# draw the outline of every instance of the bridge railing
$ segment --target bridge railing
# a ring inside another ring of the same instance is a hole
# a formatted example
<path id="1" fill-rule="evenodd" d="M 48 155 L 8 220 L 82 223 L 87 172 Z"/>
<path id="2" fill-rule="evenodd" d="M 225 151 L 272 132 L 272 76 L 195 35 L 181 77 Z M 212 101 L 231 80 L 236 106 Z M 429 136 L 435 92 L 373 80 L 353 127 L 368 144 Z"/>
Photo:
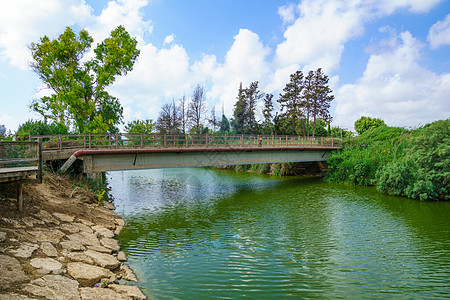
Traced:
<path id="1" fill-rule="evenodd" d="M 35 141 L 0 141 L 0 181 L 4 181 L 8 178 L 8 173 L 25 171 L 23 172 L 37 172 L 37 181 L 42 182 L 42 141 L 39 139 Z"/>
<path id="2" fill-rule="evenodd" d="M 29 140 L 34 140 L 38 138 L 42 139 L 44 151 L 48 150 L 85 149 L 113 149 L 136 148 L 205 148 L 228 147 L 331 147 L 339 147 L 341 139 L 329 137 L 315 137 L 315 138 L 300 136 L 276 135 L 238 135 L 228 134 L 224 135 L 214 134 L 203 134 L 199 135 L 191 134 L 177 134 L 173 135 L 151 134 L 132 134 L 124 133 L 104 134 L 81 134 L 61 135 L 31 136 Z"/>

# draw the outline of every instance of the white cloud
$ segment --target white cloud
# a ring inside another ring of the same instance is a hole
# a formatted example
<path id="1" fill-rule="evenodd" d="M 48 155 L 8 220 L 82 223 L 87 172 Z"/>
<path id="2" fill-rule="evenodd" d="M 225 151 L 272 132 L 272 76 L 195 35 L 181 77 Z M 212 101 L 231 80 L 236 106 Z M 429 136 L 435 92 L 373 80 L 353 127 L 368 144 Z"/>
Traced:
<path id="1" fill-rule="evenodd" d="M 377 54 L 371 55 L 363 75 L 356 84 L 348 84 L 341 87 L 338 91 L 336 97 L 335 123 L 350 127 L 362 115 L 381 118 L 385 120 L 388 125 L 399 126 L 413 126 L 422 125 L 435 120 L 448 118 L 450 114 L 450 104 L 447 99 L 450 92 L 450 74 L 438 75 L 424 68 L 420 64 L 422 44 L 407 31 L 401 33 L 392 50 Z"/>
<path id="2" fill-rule="evenodd" d="M 279 15 L 284 23 L 291 23 L 295 20 L 296 6 L 295 4 L 291 3 L 279 7 L 278 12 Z"/>
<path id="3" fill-rule="evenodd" d="M 168 36 L 167 35 L 164 41 L 164 45 L 166 45 L 170 44 L 174 42 L 175 36 L 176 35 L 172 34 Z"/>
<path id="4" fill-rule="evenodd" d="M 27 46 L 32 42 L 38 42 L 40 37 L 45 34 L 52 37 L 63 32 L 66 26 L 70 26 L 74 24 L 86 21 L 90 16 L 92 9 L 81 0 L 69 0 L 65 1 L 53 0 L 16 0 L 14 1 L 2 1 L 2 7 L 0 11 L 0 57 L 7 60 L 13 65 L 22 69 L 26 69 L 31 58 Z"/>
<path id="5" fill-rule="evenodd" d="M 441 46 L 446 45 L 450 45 L 450 14 L 448 14 L 445 19 L 437 22 L 430 28 L 429 33 L 427 39 L 429 42 L 431 46 L 431 48 L 435 49 Z"/>

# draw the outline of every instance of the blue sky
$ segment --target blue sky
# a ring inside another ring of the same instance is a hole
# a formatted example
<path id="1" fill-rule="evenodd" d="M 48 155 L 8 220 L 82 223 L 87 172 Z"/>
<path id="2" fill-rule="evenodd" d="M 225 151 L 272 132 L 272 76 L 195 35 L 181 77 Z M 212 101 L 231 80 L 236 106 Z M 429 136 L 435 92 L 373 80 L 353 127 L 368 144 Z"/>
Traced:
<path id="1" fill-rule="evenodd" d="M 299 69 L 305 71 L 322 67 L 328 75 L 336 98 L 332 106 L 333 125 L 352 128 L 354 121 L 362 115 L 383 118 L 388 125 L 414 127 L 450 117 L 450 0 L 303 0 L 299 1 L 251 0 L 242 1 L 226 0 L 193 0 L 189 1 L 175 0 L 86 1 L 80 0 L 0 0 L 2 8 L 0 12 L 0 123 L 13 130 L 28 119 L 40 119 L 28 106 L 31 100 L 50 93 L 28 67 L 30 56 L 26 46 L 45 35 L 55 39 L 68 25 L 76 29 L 86 28 L 98 43 L 102 40 L 117 26 L 122 24 L 139 42 L 141 53 L 133 71 L 126 76 L 120 78 L 108 90 L 122 101 L 126 121 L 147 118 L 156 119 L 161 105 L 173 99 L 177 100 L 184 94 L 189 97 L 197 84 L 204 85 L 209 108 L 214 107 L 219 112 L 224 105 L 226 115 L 230 117 L 240 81 L 245 86 L 258 79 L 261 91 L 274 94 L 276 99 L 289 79 L 289 75 Z"/>

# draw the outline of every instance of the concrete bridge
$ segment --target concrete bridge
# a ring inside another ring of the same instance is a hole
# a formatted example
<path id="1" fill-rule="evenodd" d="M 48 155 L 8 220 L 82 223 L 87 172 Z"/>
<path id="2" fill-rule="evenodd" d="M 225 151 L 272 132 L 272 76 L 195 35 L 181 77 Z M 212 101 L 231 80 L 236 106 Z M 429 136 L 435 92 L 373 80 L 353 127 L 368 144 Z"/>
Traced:
<path id="1" fill-rule="evenodd" d="M 65 160 L 65 164 L 61 167 L 61 171 L 67 170 L 76 159 L 82 160 L 84 173 L 98 173 L 107 171 L 158 168 L 193 167 L 293 162 L 325 162 L 332 151 L 340 149 L 340 140 L 335 138 L 328 138 L 319 137 L 314 139 L 298 136 L 252 135 L 220 135 L 214 134 L 196 135 L 119 134 L 92 134 L 74 135 L 40 136 L 43 141 L 43 154 L 44 160 Z"/>

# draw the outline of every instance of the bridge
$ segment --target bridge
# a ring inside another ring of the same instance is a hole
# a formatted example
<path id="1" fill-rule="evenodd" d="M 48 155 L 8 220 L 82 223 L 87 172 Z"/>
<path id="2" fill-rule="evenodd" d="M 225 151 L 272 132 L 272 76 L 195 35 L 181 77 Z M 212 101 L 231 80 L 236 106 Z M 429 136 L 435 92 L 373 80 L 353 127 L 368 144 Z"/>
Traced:
<path id="1" fill-rule="evenodd" d="M 115 133 L 117 134 L 85 134 L 71 135 L 31 136 L 30 140 L 43 139 L 43 159 L 47 161 L 54 160 L 65 160 L 60 171 L 66 171 L 78 158 L 83 164 L 83 172 L 89 174 L 110 171 L 156 168 L 195 167 L 292 162 L 325 162 L 332 151 L 340 149 L 340 138 L 318 137 L 314 139 L 300 136 L 272 135 L 228 135 L 210 134 L 198 135 L 186 134 L 172 135 Z"/>

